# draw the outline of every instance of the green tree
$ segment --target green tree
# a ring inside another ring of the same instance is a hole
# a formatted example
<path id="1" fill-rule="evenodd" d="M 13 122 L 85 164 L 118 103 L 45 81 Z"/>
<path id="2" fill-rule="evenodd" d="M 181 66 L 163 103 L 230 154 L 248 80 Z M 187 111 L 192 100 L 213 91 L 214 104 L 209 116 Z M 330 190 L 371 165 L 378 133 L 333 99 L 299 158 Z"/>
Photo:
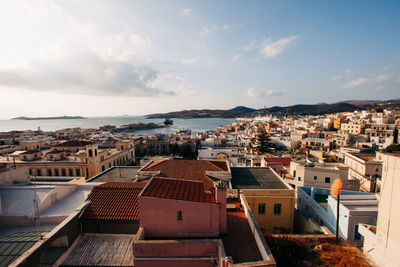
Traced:
<path id="1" fill-rule="evenodd" d="M 268 135 L 265 131 L 263 131 L 257 136 L 256 141 L 256 148 L 262 153 L 270 153 L 274 151 L 275 146 L 273 143 L 272 144 Z"/>
<path id="2" fill-rule="evenodd" d="M 193 157 L 193 152 L 191 146 L 188 144 L 182 144 L 179 149 L 180 151 L 180 156 L 181 156 L 185 159 L 192 159 Z"/>

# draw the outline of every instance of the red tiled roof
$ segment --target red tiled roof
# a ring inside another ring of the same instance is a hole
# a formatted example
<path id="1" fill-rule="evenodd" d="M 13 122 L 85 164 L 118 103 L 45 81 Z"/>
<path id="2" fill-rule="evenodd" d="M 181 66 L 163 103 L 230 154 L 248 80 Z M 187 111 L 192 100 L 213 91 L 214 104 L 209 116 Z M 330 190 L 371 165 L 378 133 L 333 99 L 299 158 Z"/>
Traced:
<path id="1" fill-rule="evenodd" d="M 206 171 L 226 171 L 227 167 L 225 162 L 212 161 L 204 160 L 164 160 L 151 163 L 150 165 L 143 169 L 143 171 L 160 171 L 159 177 L 167 177 L 179 179 L 204 182 L 204 185 L 207 190 L 213 187 L 214 185 L 213 181 L 208 177 L 206 175 Z M 225 164 L 225 170 L 223 167 Z"/>
<path id="2" fill-rule="evenodd" d="M 92 220 L 119 220 L 138 221 L 139 217 L 138 196 L 143 189 L 146 183 L 141 182 L 129 183 L 110 182 L 94 187 L 87 199 L 91 201 L 91 203 L 85 211 L 82 218 Z"/>
<path id="3" fill-rule="evenodd" d="M 269 163 L 281 163 L 285 166 L 290 166 L 290 164 L 292 160 L 290 157 L 267 157 L 263 158 Z"/>
<path id="4" fill-rule="evenodd" d="M 65 142 L 55 145 L 55 147 L 81 147 L 92 144 L 92 142 L 87 141 L 71 140 L 73 141 L 69 141 Z"/>
<path id="5" fill-rule="evenodd" d="M 238 207 L 234 210 L 227 210 L 227 233 L 222 235 L 222 240 L 227 256 L 231 256 L 235 264 L 254 261 L 261 261 L 263 260 L 246 217 L 245 213 L 239 209 L 240 205 L 237 201 L 236 206 Z"/>
<path id="6" fill-rule="evenodd" d="M 224 171 L 228 171 L 228 169 L 227 165 L 225 161 L 208 161 L 211 163 L 215 165 L 220 168 L 220 169 Z"/>
<path id="7" fill-rule="evenodd" d="M 153 178 L 149 183 L 149 184 L 143 192 L 141 196 L 148 197 L 152 197 L 170 199 L 187 201 L 209 203 L 215 203 L 215 196 L 211 193 L 207 193 L 205 192 L 203 183 L 198 181 L 190 181 L 177 179 L 163 178 Z"/>

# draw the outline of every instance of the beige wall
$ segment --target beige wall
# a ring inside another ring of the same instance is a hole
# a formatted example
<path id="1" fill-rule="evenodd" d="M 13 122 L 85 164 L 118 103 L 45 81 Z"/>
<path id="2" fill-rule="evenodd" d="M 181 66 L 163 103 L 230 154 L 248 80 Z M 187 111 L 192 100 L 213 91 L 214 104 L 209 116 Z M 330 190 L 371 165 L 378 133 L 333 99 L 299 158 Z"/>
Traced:
<path id="1" fill-rule="evenodd" d="M 306 167 L 294 162 L 291 162 L 290 169 L 290 175 L 293 176 L 293 180 L 285 180 L 291 184 L 297 185 L 295 187 L 301 186 L 316 187 L 325 188 L 329 188 L 335 180 L 340 178 L 344 181 L 348 179 L 348 169 L 338 169 L 340 170 L 318 167 L 319 166 L 311 167 Z M 330 178 L 330 182 L 326 184 L 325 180 L 326 176 Z M 317 179 L 313 179 L 316 175 Z"/>

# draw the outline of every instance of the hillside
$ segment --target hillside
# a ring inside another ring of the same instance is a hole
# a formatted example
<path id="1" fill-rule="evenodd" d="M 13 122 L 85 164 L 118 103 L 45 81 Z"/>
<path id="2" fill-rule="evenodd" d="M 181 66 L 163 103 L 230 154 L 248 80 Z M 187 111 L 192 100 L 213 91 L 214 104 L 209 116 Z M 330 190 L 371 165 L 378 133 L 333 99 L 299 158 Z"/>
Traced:
<path id="1" fill-rule="evenodd" d="M 400 99 L 394 99 L 392 100 L 383 101 L 377 100 L 350 100 L 329 104 L 323 103 L 307 105 L 303 104 L 299 104 L 290 106 L 276 106 L 264 109 L 258 109 L 258 110 L 242 106 L 240 106 L 227 110 L 212 110 L 208 109 L 196 110 L 187 110 L 164 113 L 151 114 L 146 116 L 146 118 L 166 118 L 164 117 L 173 118 L 223 118 L 246 117 L 252 117 L 257 115 L 261 115 L 266 113 L 280 115 L 286 114 L 288 111 L 293 115 L 320 115 L 339 112 L 351 112 L 356 110 L 360 110 L 372 108 L 396 108 L 400 107 Z"/>

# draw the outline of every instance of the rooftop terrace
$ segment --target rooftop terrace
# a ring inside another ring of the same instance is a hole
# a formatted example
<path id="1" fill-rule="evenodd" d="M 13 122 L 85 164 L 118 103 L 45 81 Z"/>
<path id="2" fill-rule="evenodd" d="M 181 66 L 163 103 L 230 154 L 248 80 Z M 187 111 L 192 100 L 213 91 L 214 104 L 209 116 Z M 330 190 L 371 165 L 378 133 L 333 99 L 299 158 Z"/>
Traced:
<path id="1" fill-rule="evenodd" d="M 226 254 L 226 255 L 231 256 L 235 264 L 240 263 L 258 261 L 262 261 L 263 259 L 260 253 L 255 240 L 254 235 L 251 230 L 248 221 L 244 212 L 240 208 L 240 202 L 235 203 L 236 207 L 235 209 L 227 211 L 227 233 L 222 235 L 222 239 Z"/>
<path id="2" fill-rule="evenodd" d="M 142 167 L 134 167 L 118 166 L 114 166 L 88 180 L 86 181 L 89 182 L 97 182 L 95 183 L 102 182 L 132 182 L 137 179 L 136 178 L 137 173 L 140 169 Z"/>
<path id="3" fill-rule="evenodd" d="M 281 178 L 268 168 L 258 167 L 241 168 L 237 168 L 231 167 L 232 177 L 231 181 L 233 189 L 289 189 L 287 185 L 283 182 Z"/>

